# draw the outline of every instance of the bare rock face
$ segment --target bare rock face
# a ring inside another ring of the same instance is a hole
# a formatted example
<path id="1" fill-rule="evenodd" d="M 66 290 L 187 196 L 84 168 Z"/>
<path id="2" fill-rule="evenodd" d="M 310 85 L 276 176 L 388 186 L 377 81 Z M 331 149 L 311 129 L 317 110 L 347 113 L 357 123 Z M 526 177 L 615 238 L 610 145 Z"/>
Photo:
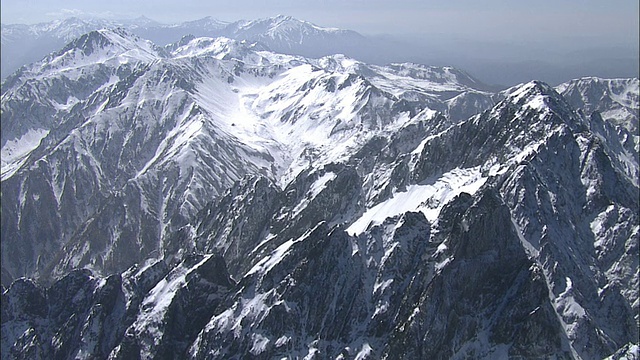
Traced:
<path id="1" fill-rule="evenodd" d="M 220 256 L 192 256 L 171 270 L 163 263 L 151 264 L 141 268 L 134 267 L 121 275 L 113 275 L 106 278 L 97 278 L 88 270 L 72 272 L 44 290 L 25 280 L 16 281 L 3 295 L 3 304 L 2 341 L 3 353 L 8 358 L 46 358 L 52 356 L 59 358 L 120 358 L 124 359 L 146 357 L 178 358 L 185 356 L 186 350 L 221 300 L 234 285 L 227 272 L 225 264 Z"/>
<path id="2" fill-rule="evenodd" d="M 448 249 L 440 255 L 445 259 L 435 265 L 435 275 L 430 282 L 418 281 L 405 294 L 406 308 L 414 308 L 412 312 L 403 314 L 391 335 L 386 354 L 390 357 L 398 356 L 409 358 L 469 358 L 556 356 L 563 358 L 571 358 L 567 342 L 562 335 L 562 328 L 549 301 L 549 295 L 543 272 L 527 255 L 520 242 L 519 236 L 511 220 L 509 210 L 494 190 L 488 189 L 469 207 L 458 209 L 456 215 L 457 219 L 441 237 Z M 453 202 L 465 202 L 464 198 Z"/>

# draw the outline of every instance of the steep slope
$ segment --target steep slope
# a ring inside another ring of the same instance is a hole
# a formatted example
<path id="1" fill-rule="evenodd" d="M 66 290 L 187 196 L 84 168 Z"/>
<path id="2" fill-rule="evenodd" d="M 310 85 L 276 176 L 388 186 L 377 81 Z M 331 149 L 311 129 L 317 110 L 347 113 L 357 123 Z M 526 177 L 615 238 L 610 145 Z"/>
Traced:
<path id="1" fill-rule="evenodd" d="M 122 30 L 100 30 L 80 37 L 59 52 L 15 74 L 3 84 L 2 107 L 3 145 L 2 219 L 3 283 L 24 275 L 38 275 L 44 281 L 78 266 L 89 266 L 99 272 L 119 272 L 149 256 L 175 255 L 179 261 L 181 254 L 196 246 L 194 242 L 171 242 L 169 235 L 188 222 L 189 218 L 247 174 L 262 174 L 282 188 L 312 163 L 317 167 L 334 162 L 357 150 L 378 133 L 391 133 L 411 122 L 434 117 L 436 109 L 448 114 L 448 99 L 470 93 L 489 98 L 489 94 L 469 87 L 473 80 L 452 68 L 428 68 L 410 64 L 387 67 L 370 67 L 339 55 L 315 60 L 267 52 L 259 45 L 222 38 L 195 38 L 169 53 Z M 410 68 L 419 73 L 413 77 L 402 77 Z M 54 256 L 40 257 L 45 252 Z"/>
<path id="2" fill-rule="evenodd" d="M 50 303 L 59 296 L 41 296 L 43 290 L 21 279 L 3 293 L 3 348 L 19 356 L 35 353 L 85 357 L 109 353 L 109 359 L 164 356 L 169 348 L 189 358 L 275 357 L 344 358 L 600 358 L 637 349 L 638 327 L 638 186 L 615 161 L 617 148 L 591 131 L 591 120 L 574 111 L 556 91 L 544 83 L 533 82 L 511 89 L 505 99 L 481 114 L 456 123 L 425 110 L 406 120 L 376 132 L 377 120 L 359 145 L 337 157 L 301 152 L 313 160 L 280 187 L 273 179 L 254 174 L 241 180 L 171 235 L 174 243 L 194 242 L 193 252 L 210 255 L 190 255 L 175 261 L 176 248 L 166 254 L 166 260 L 126 271 L 114 291 L 136 299 L 104 311 L 106 317 L 92 316 L 103 302 L 93 299 L 104 280 L 86 272 L 75 272 L 52 285 L 47 293 L 67 288 L 67 298 L 75 298 L 79 306 L 54 317 L 36 311 L 41 308 L 57 309 Z M 311 94 L 316 88 L 350 76 L 319 71 L 318 77 L 305 85 Z M 111 336 L 88 336 L 111 328 L 105 319 L 124 313 L 126 321 Z M 304 115 L 295 111 L 278 126 L 306 123 Z M 187 318 L 204 320 L 192 326 L 178 322 L 187 310 L 199 313 Z M 273 77 L 293 82 L 289 70 Z M 303 100 L 290 99 L 290 107 Z M 316 117 L 320 129 L 324 118 Z M 375 118 L 364 117 L 362 125 Z"/>
<path id="3" fill-rule="evenodd" d="M 640 149 L 640 135 L 638 135 L 638 119 L 640 108 L 640 93 L 638 79 L 617 79 L 581 78 L 558 86 L 557 88 L 571 105 L 589 117 L 589 128 L 611 149 L 610 153 L 615 154 L 613 160 L 618 168 L 627 174 L 630 179 L 637 180 Z"/>
<path id="4" fill-rule="evenodd" d="M 559 85 L 557 88 L 571 105 L 592 117 L 592 130 L 608 142 L 611 143 L 610 139 L 615 137 L 622 145 L 626 152 L 624 158 L 620 159 L 621 162 L 634 163 L 636 168 L 640 160 L 637 156 L 640 152 L 640 135 L 638 135 L 638 123 L 640 108 L 640 97 L 639 82 L 638 78 L 626 79 L 604 79 L 591 77 L 578 79 Z M 637 178 L 637 174 L 632 175 Z"/>
<path id="5" fill-rule="evenodd" d="M 86 270 L 78 270 L 70 273 L 47 289 L 41 289 L 28 280 L 18 280 L 2 296 L 2 358 L 30 357 L 35 358 L 106 358 L 111 355 L 117 358 L 128 358 L 141 348 L 150 357 L 180 358 L 218 304 L 235 283 L 229 278 L 222 258 L 214 256 L 192 256 L 170 270 L 164 262 L 150 263 L 144 266 L 136 266 L 123 273 L 105 278 L 97 278 Z"/>
<path id="6" fill-rule="evenodd" d="M 555 89 L 564 96 L 571 105 L 578 109 L 582 109 L 588 114 L 598 110 L 604 119 L 613 122 L 615 125 L 624 127 L 632 134 L 637 135 L 638 129 L 638 111 L 640 104 L 639 86 L 640 82 L 637 78 L 633 79 L 605 79 L 593 77 L 587 77 L 560 84 Z"/>
<path id="7" fill-rule="evenodd" d="M 189 351 L 197 358 L 249 353 L 261 357 L 313 355 L 324 357 L 348 356 L 450 358 L 523 356 L 527 357 L 596 358 L 606 356 L 638 338 L 638 299 L 634 289 L 638 280 L 637 244 L 638 240 L 638 188 L 621 172 L 615 169 L 606 149 L 554 90 L 543 84 L 531 83 L 514 90 L 513 94 L 490 111 L 423 140 L 414 151 L 401 154 L 394 162 L 394 172 L 373 171 L 376 177 L 388 177 L 392 194 L 366 201 L 368 184 L 352 171 L 349 184 L 364 184 L 351 190 L 331 174 L 345 173 L 332 167 L 305 181 L 309 190 L 290 186 L 282 195 L 260 182 L 242 185 L 246 195 L 235 195 L 206 211 L 200 228 L 206 244 L 218 244 L 216 250 L 224 252 L 230 264 L 245 263 L 239 272 L 241 289 L 220 315 L 216 315 Z M 265 212 L 245 213 L 246 204 L 269 201 L 282 210 L 269 219 Z M 478 169 L 467 181 L 451 181 L 454 168 Z M 388 162 L 386 150 L 375 151 L 374 168 Z M 253 260 L 243 260 L 228 249 L 239 249 L 241 255 L 251 250 Z M 332 213 L 319 215 L 314 203 L 322 203 L 321 209 L 339 209 Z M 262 224 L 262 231 L 244 230 L 244 224 Z M 357 155 L 353 158 L 362 170 L 364 158 Z M 287 229 L 310 229 L 300 236 Z M 462 194 L 448 202 L 461 189 L 477 195 Z M 355 211 L 349 211 L 349 201 L 355 197 Z M 290 194 L 306 194 L 301 202 Z M 401 164 L 404 157 L 412 159 L 405 168 Z M 404 177 L 390 175 L 406 170 Z M 611 223 L 601 226 L 606 217 Z"/>
<path id="8" fill-rule="evenodd" d="M 116 139 L 112 142 L 105 142 L 110 136 L 101 136 L 91 141 L 81 135 L 94 123 L 90 117 L 99 117 L 121 88 L 144 72 L 147 63 L 159 57 L 158 49 L 149 43 L 121 32 L 109 31 L 96 31 L 88 34 L 71 43 L 61 51 L 15 75 L 3 84 L 2 106 L 3 148 L 2 190 L 3 198 L 2 236 L 3 242 L 3 278 L 11 267 L 21 258 L 23 268 L 17 274 L 23 274 L 37 262 L 40 254 L 56 252 L 64 238 L 70 236 L 91 212 L 95 211 L 114 186 L 122 186 L 124 178 L 117 173 L 127 171 L 125 164 L 119 165 L 122 154 Z M 99 147 L 101 155 L 108 161 L 97 161 L 87 142 Z M 42 140 L 24 142 L 34 132 L 41 134 Z M 122 140 L 131 138 L 131 134 L 120 134 Z M 9 243 L 5 239 L 15 236 L 15 242 Z M 32 212 L 30 216 L 22 217 L 24 211 Z M 140 151 L 132 148 L 134 157 Z M 118 125 L 110 122 L 107 129 Z M 16 175 L 22 167 L 22 174 Z"/>
<path id="9" fill-rule="evenodd" d="M 61 120 L 78 102 L 86 100 L 93 94 L 113 84 L 119 79 L 129 76 L 140 63 L 147 63 L 163 56 L 163 50 L 149 42 L 118 30 L 114 31 L 101 30 L 88 33 L 71 42 L 67 46 L 36 64 L 24 67 L 2 83 L 2 100 L 3 128 L 1 141 L 2 155 L 3 179 L 8 175 L 5 168 L 15 169 L 17 165 L 7 166 L 12 163 L 18 163 L 53 129 L 61 126 Z M 78 124 L 68 124 L 67 128 L 76 126 Z M 40 86 L 43 81 L 46 85 Z"/>
<path id="10" fill-rule="evenodd" d="M 71 41 L 89 32 L 107 28 L 125 27 L 130 28 L 140 28 L 153 25 L 147 18 L 141 18 L 125 22 L 119 21 L 111 21 L 103 19 L 80 19 L 75 17 L 32 25 L 16 24 L 2 24 L 1 32 L 2 36 L 1 45 L 1 78 L 4 80 L 22 66 L 40 60 L 49 54 L 61 48 Z"/>

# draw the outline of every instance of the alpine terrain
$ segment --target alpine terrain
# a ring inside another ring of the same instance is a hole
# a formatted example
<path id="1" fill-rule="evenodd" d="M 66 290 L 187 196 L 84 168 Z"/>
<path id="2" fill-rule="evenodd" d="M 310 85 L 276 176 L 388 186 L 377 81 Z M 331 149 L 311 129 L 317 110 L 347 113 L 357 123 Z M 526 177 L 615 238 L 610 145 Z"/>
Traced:
<path id="1" fill-rule="evenodd" d="M 333 43 L 336 36 L 358 36 L 342 30 L 321 28 L 285 16 L 259 21 L 214 25 L 227 37 L 187 37 L 162 47 L 122 27 L 87 31 L 37 62 L 21 67 L 1 83 L 1 141 L 2 359 L 466 359 L 470 358 L 579 359 L 638 359 L 640 315 L 639 284 L 639 79 L 582 78 L 554 87 L 535 80 L 496 93 L 460 69 L 405 63 L 373 66 L 342 55 L 299 55 L 311 38 Z"/>
<path id="2" fill-rule="evenodd" d="M 232 22 L 226 22 L 210 17 L 174 24 L 162 24 L 143 16 L 135 19 L 119 20 L 108 20 L 97 18 L 87 18 L 83 19 L 75 17 L 32 25 L 18 24 L 2 24 L 1 50 L 1 71 L 3 80 L 22 66 L 42 59 L 45 55 L 58 50 L 74 39 L 88 32 L 105 28 L 122 28 L 162 46 L 174 44 L 184 37 L 199 37 L 203 36 L 214 37 L 222 36 L 242 41 L 259 42 L 267 46 L 273 51 L 301 55 L 314 58 L 337 53 L 359 54 L 365 56 L 376 52 L 380 45 L 354 31 L 323 27 L 288 16 L 280 15 L 274 17 L 252 20 L 243 20 Z"/>

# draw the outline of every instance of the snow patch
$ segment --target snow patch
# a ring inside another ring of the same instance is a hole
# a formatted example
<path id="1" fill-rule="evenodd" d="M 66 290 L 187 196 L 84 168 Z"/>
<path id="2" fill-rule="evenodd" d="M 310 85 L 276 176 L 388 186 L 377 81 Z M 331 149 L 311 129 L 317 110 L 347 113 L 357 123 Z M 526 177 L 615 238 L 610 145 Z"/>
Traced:
<path id="1" fill-rule="evenodd" d="M 561 315 L 565 330 L 570 339 L 576 337 L 581 317 L 585 317 L 586 313 L 585 309 L 575 300 L 572 280 L 569 276 L 565 278 L 566 285 L 565 290 L 556 297 L 555 304 L 556 311 Z"/>
<path id="2" fill-rule="evenodd" d="M 1 150 L 1 166 L 2 180 L 5 180 L 12 176 L 24 163 L 31 152 L 38 147 L 42 139 L 48 135 L 49 130 L 41 129 L 30 129 L 30 130 L 17 139 L 7 141 Z"/>
<path id="3" fill-rule="evenodd" d="M 164 317 L 178 290 L 184 286 L 190 273 L 196 270 L 209 259 L 212 255 L 207 255 L 198 263 L 194 266 L 188 268 L 183 264 L 174 269 L 171 273 L 161 280 L 149 293 L 142 303 L 140 312 L 132 328 L 139 334 L 147 332 L 152 336 L 155 346 L 162 340 Z M 137 272 L 140 273 L 150 264 L 147 264 Z M 151 344 L 143 344 L 144 348 Z"/>
<path id="4" fill-rule="evenodd" d="M 364 343 L 358 354 L 356 354 L 355 360 L 363 360 L 371 358 L 373 351 L 371 347 L 368 343 Z"/>
<path id="5" fill-rule="evenodd" d="M 277 339 L 275 343 L 275 347 L 278 348 L 289 343 L 291 339 L 291 337 L 284 335 Z"/>
<path id="6" fill-rule="evenodd" d="M 292 240 L 288 240 L 279 246 L 268 256 L 260 260 L 257 264 L 252 267 L 246 275 L 250 275 L 258 272 L 262 273 L 266 273 L 282 260 L 289 249 L 296 241 Z"/>
<path id="7" fill-rule="evenodd" d="M 386 288 L 392 284 L 394 280 L 392 277 L 391 279 L 387 279 L 379 283 L 374 284 L 373 293 L 377 293 L 380 292 L 380 293 L 384 292 Z"/>
<path id="8" fill-rule="evenodd" d="M 266 348 L 270 341 L 269 338 L 266 337 L 261 334 L 257 333 L 253 333 L 255 334 L 252 334 L 252 346 L 249 352 L 254 355 L 258 355 L 262 353 L 266 350 Z"/>
<path id="9" fill-rule="evenodd" d="M 351 235 L 356 236 L 362 233 L 371 225 L 381 224 L 385 219 L 411 211 L 421 211 L 430 222 L 435 222 L 443 206 L 459 194 L 463 192 L 473 194 L 485 183 L 486 178 L 482 176 L 479 167 L 465 169 L 455 169 L 442 175 L 430 185 L 410 185 L 405 192 L 396 193 L 393 197 L 369 209 L 358 219 L 347 228 L 347 232 Z"/>
<path id="10" fill-rule="evenodd" d="M 332 172 L 328 172 L 324 174 L 313 183 L 310 188 L 306 195 L 305 199 L 298 204 L 292 211 L 292 216 L 296 216 L 321 192 L 326 188 L 327 184 L 335 179 L 337 175 Z"/>
<path id="11" fill-rule="evenodd" d="M 442 261 L 438 263 L 435 264 L 435 269 L 438 273 L 440 271 L 450 263 L 453 259 L 452 257 L 447 257 Z"/>
<path id="12" fill-rule="evenodd" d="M 539 241 L 536 242 L 535 246 L 528 240 L 524 237 L 523 232 L 520 227 L 512 216 L 511 221 L 516 231 L 518 237 L 526 252 L 531 259 L 538 259 L 539 255 L 539 251 L 537 247 L 539 245 Z"/>

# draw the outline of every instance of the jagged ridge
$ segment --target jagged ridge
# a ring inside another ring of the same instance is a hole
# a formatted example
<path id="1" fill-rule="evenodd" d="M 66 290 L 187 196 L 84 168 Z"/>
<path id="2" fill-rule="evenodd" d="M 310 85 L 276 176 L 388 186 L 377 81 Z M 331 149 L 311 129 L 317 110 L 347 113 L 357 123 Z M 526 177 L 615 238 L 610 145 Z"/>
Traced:
<path id="1" fill-rule="evenodd" d="M 339 56 L 316 60 L 279 55 L 228 40 L 194 39 L 173 55 L 128 65 L 133 71 L 56 116 L 59 123 L 3 183 L 3 231 L 23 231 L 9 219 L 34 216 L 47 219 L 56 230 L 56 216 L 41 217 L 68 196 L 67 205 L 81 195 L 91 205 L 73 210 L 87 219 L 64 246 L 65 266 L 88 265 L 94 271 L 75 271 L 44 290 L 22 279 L 3 292 L 3 354 L 125 358 L 167 356 L 218 358 L 249 355 L 264 359 L 277 356 L 466 358 L 523 357 L 600 358 L 636 347 L 638 332 L 638 209 L 637 162 L 621 160 L 627 150 L 602 119 L 576 110 L 552 88 L 538 81 L 518 86 L 496 96 L 503 99 L 479 115 L 455 120 L 434 110 L 432 103 L 445 109 L 457 95 L 484 94 L 446 75 L 440 84 L 425 73 L 453 74 L 451 70 L 408 65 L 375 68 Z M 151 256 L 164 259 L 110 277 L 104 274 Z M 40 313 L 39 308 L 58 309 L 57 299 L 76 299 L 77 307 Z M 63 186 L 59 201 L 52 185 L 60 178 L 89 181 Z M 123 263 L 114 263 L 99 253 L 105 249 L 107 254 L 137 254 Z M 97 295 L 111 281 L 110 297 L 138 300 L 108 302 Z M 51 235 L 32 228 L 22 233 L 37 240 Z M 99 157 L 118 150 L 115 164 Z M 103 191 L 104 200 L 94 201 L 90 189 Z M 59 168 L 68 159 L 79 159 L 72 169 Z M 204 320 L 190 325 L 180 321 L 186 316 Z M 107 175 L 124 166 L 125 171 L 114 179 Z M 111 328 L 112 319 L 121 319 L 121 327 Z"/>

